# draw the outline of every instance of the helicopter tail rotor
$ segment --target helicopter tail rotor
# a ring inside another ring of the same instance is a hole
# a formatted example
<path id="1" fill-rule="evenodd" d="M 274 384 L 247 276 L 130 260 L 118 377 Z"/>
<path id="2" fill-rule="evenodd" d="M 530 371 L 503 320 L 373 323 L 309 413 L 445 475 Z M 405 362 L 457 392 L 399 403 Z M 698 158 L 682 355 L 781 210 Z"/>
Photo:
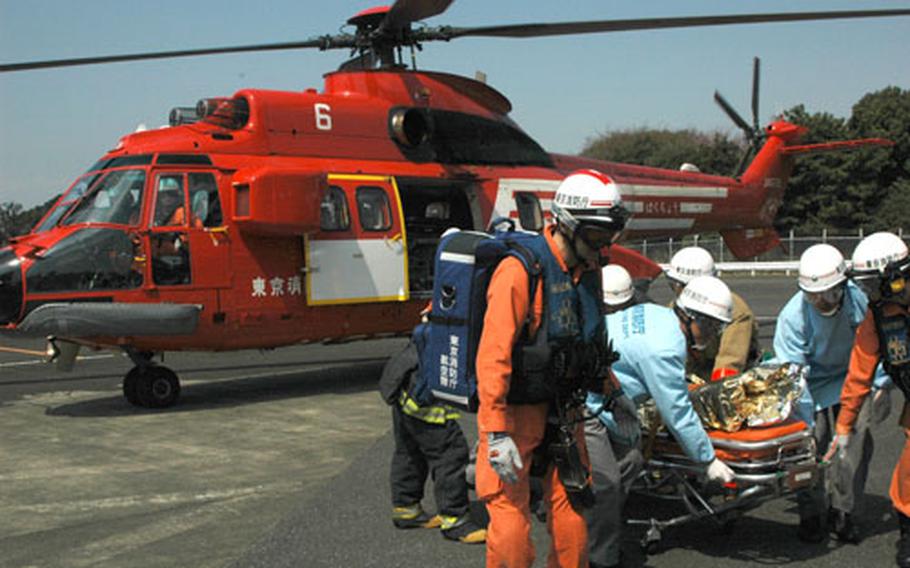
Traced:
<path id="1" fill-rule="evenodd" d="M 739 176 L 744 170 L 749 160 L 756 152 L 764 138 L 759 122 L 759 93 L 760 71 L 760 58 L 754 57 L 753 64 L 752 99 L 751 103 L 752 117 L 752 124 L 749 124 L 719 92 L 715 90 L 714 97 L 715 101 L 735 124 L 742 130 L 749 144 L 736 169 L 733 176 Z"/>

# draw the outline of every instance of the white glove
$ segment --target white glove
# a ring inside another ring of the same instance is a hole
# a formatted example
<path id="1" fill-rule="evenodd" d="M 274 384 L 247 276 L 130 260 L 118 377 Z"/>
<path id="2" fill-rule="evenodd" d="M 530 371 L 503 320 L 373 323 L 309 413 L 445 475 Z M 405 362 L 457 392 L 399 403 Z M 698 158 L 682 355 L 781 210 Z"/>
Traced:
<path id="1" fill-rule="evenodd" d="M 503 482 L 512 484 L 518 481 L 518 476 L 517 472 L 523 468 L 523 463 L 516 445 L 512 439 L 507 433 L 488 433 L 488 459 L 491 466 L 499 477 Z"/>
<path id="2" fill-rule="evenodd" d="M 612 410 L 613 417 L 618 429 L 618 434 L 630 445 L 635 445 L 641 434 L 641 427 L 639 421 L 635 404 L 629 397 L 623 394 L 616 398 L 613 403 Z"/>
<path id="3" fill-rule="evenodd" d="M 883 423 L 889 416 L 891 408 L 891 403 L 890 388 L 881 388 L 873 395 L 872 404 L 872 422 L 877 425 Z"/>
<path id="4" fill-rule="evenodd" d="M 838 434 L 835 438 L 836 449 L 837 455 L 839 460 L 845 460 L 847 456 L 847 450 L 849 445 L 852 438 L 851 434 Z"/>
<path id="5" fill-rule="evenodd" d="M 716 458 L 707 466 L 707 476 L 709 481 L 721 483 L 729 483 L 735 480 L 735 474 L 724 462 L 717 458 Z"/>

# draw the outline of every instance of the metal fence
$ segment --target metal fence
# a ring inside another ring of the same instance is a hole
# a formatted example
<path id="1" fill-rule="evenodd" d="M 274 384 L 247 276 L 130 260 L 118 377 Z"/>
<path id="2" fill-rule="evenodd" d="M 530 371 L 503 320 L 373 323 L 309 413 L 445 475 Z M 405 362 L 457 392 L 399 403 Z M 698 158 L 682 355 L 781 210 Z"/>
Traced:
<path id="1" fill-rule="evenodd" d="M 820 243 L 827 243 L 838 248 L 848 260 L 855 247 L 866 234 L 862 229 L 853 233 L 833 232 L 823 228 L 822 232 L 811 234 L 798 234 L 793 231 L 781 236 L 782 246 L 750 259 L 745 259 L 750 264 L 768 264 L 769 268 L 780 263 L 797 262 L 804 251 L 811 246 Z M 727 247 L 719 234 L 692 235 L 677 239 L 628 241 L 620 244 L 640 252 L 657 263 L 668 263 L 675 252 L 686 246 L 699 246 L 708 250 L 714 258 L 716 263 L 726 263 L 745 260 L 736 258 Z M 901 228 L 895 231 L 901 238 L 905 237 L 903 229 Z"/>

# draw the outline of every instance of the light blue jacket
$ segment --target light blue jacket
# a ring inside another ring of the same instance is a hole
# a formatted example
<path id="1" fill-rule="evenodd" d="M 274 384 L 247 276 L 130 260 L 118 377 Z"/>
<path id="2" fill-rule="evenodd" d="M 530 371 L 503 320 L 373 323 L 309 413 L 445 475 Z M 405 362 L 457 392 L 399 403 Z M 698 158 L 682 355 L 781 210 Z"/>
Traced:
<path id="1" fill-rule="evenodd" d="M 691 403 L 686 380 L 685 369 L 687 350 L 686 340 L 673 309 L 653 304 L 639 304 L 606 317 L 609 338 L 620 357 L 612 368 L 625 394 L 638 404 L 652 397 L 664 423 L 692 460 L 707 464 L 715 458 L 714 449 Z M 599 416 L 613 436 L 619 434 L 611 413 L 604 412 Z M 587 405 L 595 413 L 600 409 L 603 399 L 602 395 L 589 393 Z"/>
<path id="2" fill-rule="evenodd" d="M 848 366 L 856 329 L 865 317 L 868 301 L 866 295 L 849 280 L 846 285 L 841 309 L 832 317 L 824 317 L 810 304 L 805 300 L 803 292 L 799 291 L 789 300 L 778 316 L 773 343 L 775 358 L 779 363 L 792 362 L 809 366 L 808 388 L 799 402 L 799 416 L 813 424 L 813 413 L 838 404 Z M 880 389 L 890 380 L 879 364 L 874 382 Z"/>

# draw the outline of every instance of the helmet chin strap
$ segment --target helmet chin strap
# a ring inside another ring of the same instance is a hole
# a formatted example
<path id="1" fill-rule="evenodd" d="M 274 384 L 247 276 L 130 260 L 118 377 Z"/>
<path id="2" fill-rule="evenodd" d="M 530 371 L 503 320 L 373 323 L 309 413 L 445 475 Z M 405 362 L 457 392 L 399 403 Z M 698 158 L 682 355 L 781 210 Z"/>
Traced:
<path id="1" fill-rule="evenodd" d="M 557 230 L 564 238 L 566 246 L 571 254 L 572 259 L 565 259 L 567 267 L 571 269 L 581 262 L 581 257 L 578 252 L 575 240 L 577 237 L 577 230 L 571 233 L 566 225 L 562 221 L 557 221 Z"/>

